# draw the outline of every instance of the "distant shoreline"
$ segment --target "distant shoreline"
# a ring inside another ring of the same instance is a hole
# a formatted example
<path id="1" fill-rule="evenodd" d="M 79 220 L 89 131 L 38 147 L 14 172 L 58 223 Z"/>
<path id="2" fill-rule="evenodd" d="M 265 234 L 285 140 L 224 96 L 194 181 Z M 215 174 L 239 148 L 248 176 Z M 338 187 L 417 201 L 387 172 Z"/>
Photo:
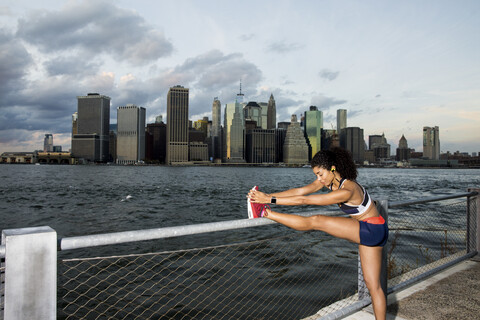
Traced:
<path id="1" fill-rule="evenodd" d="M 204 166 L 213 167 L 257 167 L 292 168 L 310 168 L 310 165 L 298 165 L 276 164 L 263 164 L 241 163 L 202 163 L 166 165 L 167 164 L 132 164 L 124 165 L 126 164 L 103 163 L 79 164 L 63 164 L 53 163 L 49 164 L 45 163 L 0 163 L 0 165 L 31 165 L 54 166 L 104 166 L 127 167 L 149 167 L 153 166 L 172 167 L 193 167 L 197 166 L 200 167 Z M 357 168 L 362 168 L 369 169 L 367 168 L 382 169 L 480 169 L 480 166 L 474 166 L 470 167 L 464 166 L 449 167 L 441 166 L 410 166 L 404 167 L 373 165 L 357 165 Z"/>

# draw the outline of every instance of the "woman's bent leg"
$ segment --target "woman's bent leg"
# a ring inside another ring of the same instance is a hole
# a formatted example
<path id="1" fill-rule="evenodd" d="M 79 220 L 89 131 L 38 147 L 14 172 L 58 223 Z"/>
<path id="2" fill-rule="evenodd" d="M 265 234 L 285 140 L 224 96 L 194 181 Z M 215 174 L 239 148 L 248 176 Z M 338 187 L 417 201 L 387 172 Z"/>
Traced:
<path id="1" fill-rule="evenodd" d="M 361 245 L 359 245 L 359 250 L 362 269 L 365 282 L 371 296 L 373 309 L 377 320 L 386 318 L 386 297 L 381 285 L 380 277 L 382 258 L 382 247 L 372 247 Z"/>

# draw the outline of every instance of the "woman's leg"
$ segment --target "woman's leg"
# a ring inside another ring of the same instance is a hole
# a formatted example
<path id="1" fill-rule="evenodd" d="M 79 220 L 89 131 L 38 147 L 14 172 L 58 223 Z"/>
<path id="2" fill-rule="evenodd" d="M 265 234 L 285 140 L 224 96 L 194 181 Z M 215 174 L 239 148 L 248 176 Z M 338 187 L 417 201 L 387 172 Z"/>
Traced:
<path id="1" fill-rule="evenodd" d="M 336 217 L 317 215 L 309 217 L 305 217 L 291 214 L 286 214 L 273 211 L 267 209 L 267 214 L 265 217 L 297 230 L 320 230 L 339 238 L 345 239 L 359 244 L 359 251 L 364 279 L 371 295 L 374 312 L 377 320 L 386 318 L 386 298 L 380 283 L 381 262 L 382 254 L 382 247 L 372 247 L 360 245 L 360 237 L 359 233 L 360 225 L 358 221 L 354 219 L 342 217 Z"/>
<path id="2" fill-rule="evenodd" d="M 354 219 L 343 217 L 334 217 L 321 215 L 317 215 L 309 217 L 297 216 L 299 215 L 280 213 L 267 209 L 267 213 L 266 217 L 294 229 L 303 231 L 308 230 L 320 230 L 336 237 L 348 240 L 358 244 L 360 243 L 359 228 L 359 222 Z"/>
<path id="3" fill-rule="evenodd" d="M 371 296 L 373 309 L 377 320 L 386 318 L 386 297 L 381 286 L 380 278 L 382 257 L 382 247 L 372 247 L 361 245 L 359 245 L 359 251 L 364 280 Z"/>

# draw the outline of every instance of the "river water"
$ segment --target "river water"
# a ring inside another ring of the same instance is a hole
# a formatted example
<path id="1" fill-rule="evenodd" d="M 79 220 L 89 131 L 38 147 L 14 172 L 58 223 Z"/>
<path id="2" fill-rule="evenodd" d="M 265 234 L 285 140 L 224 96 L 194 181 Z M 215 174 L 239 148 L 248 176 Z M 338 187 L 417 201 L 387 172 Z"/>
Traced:
<path id="1" fill-rule="evenodd" d="M 73 166 L 51 165 L 0 165 L 0 229 L 20 228 L 47 225 L 55 229 L 60 237 L 195 224 L 200 223 L 242 219 L 247 217 L 246 195 L 251 186 L 258 185 L 262 191 L 270 193 L 304 185 L 315 180 L 311 168 L 247 167 L 213 167 L 195 166 L 179 167 L 157 166 Z M 360 168 L 358 181 L 365 186 L 374 199 L 386 199 L 396 201 L 432 197 L 467 191 L 468 187 L 480 187 L 480 169 L 412 169 Z M 276 207 L 281 212 L 300 212 L 318 210 L 318 207 Z M 326 210 L 335 210 L 335 206 L 330 206 Z"/>

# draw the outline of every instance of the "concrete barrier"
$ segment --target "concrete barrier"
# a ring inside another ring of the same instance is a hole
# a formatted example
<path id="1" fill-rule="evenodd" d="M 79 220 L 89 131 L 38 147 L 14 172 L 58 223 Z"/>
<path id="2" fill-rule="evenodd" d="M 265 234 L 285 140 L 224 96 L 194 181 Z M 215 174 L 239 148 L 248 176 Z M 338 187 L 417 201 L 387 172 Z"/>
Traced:
<path id="1" fill-rule="evenodd" d="M 4 310 L 4 319 L 13 320 L 29 319 L 46 320 L 56 320 L 57 260 L 57 234 L 51 227 L 36 227 L 30 228 L 2 230 L 2 244 L 5 244 L 5 263 Z"/>

